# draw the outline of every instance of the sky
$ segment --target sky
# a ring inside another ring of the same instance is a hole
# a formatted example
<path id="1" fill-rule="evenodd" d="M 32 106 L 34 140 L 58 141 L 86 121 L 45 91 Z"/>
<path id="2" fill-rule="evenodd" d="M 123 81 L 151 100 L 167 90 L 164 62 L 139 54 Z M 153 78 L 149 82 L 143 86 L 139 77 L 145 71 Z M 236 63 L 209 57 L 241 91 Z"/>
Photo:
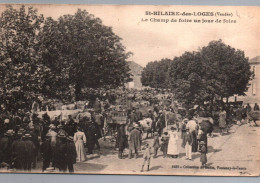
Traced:
<path id="1" fill-rule="evenodd" d="M 111 26 L 115 34 L 122 38 L 122 42 L 127 51 L 134 53 L 128 60 L 134 61 L 144 67 L 148 62 L 162 59 L 163 58 L 173 58 L 181 55 L 186 51 L 196 51 L 200 48 L 207 45 L 210 41 L 222 39 L 223 42 L 237 49 L 244 50 L 247 57 L 252 58 L 260 54 L 260 7 L 244 7 L 192 6 L 164 6 L 142 5 L 136 6 L 116 5 L 32 5 L 37 8 L 39 13 L 44 14 L 45 17 L 51 16 L 55 19 L 65 14 L 74 14 L 78 8 L 85 9 L 91 14 L 101 19 L 106 26 Z M 232 13 L 232 17 L 224 16 L 219 17 L 211 16 L 190 17 L 186 16 L 165 16 L 145 15 L 146 11 L 154 12 L 153 11 L 189 12 L 211 12 Z M 197 19 L 218 20 L 229 19 L 236 20 L 236 23 L 207 23 L 161 22 L 151 22 L 151 18 L 162 19 L 177 19 L 179 22 L 179 18 L 186 19 Z M 0 6 L 0 12 L 4 11 L 5 5 Z M 148 19 L 147 22 L 141 21 L 141 19 Z M 14 5 L 14 8 L 19 7 Z"/>

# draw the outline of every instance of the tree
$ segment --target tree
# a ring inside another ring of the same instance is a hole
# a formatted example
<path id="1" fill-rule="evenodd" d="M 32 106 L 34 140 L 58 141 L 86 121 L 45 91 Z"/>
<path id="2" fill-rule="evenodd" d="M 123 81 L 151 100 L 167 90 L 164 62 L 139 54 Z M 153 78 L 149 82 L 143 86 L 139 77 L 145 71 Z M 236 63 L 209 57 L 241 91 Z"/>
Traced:
<path id="1" fill-rule="evenodd" d="M 37 35 L 40 30 L 40 27 L 44 19 L 42 15 L 37 15 L 37 10 L 30 7 L 26 9 L 23 5 L 19 10 L 13 9 L 12 6 L 8 6 L 6 10 L 2 14 L 0 18 L 0 74 L 0 89 L 1 101 L 9 111 L 15 111 L 21 107 L 28 108 L 31 103 L 32 98 L 42 93 L 43 92 L 45 83 L 51 74 L 50 69 L 40 62 L 39 55 L 37 52 L 37 48 L 38 42 Z"/>
<path id="2" fill-rule="evenodd" d="M 192 106 L 192 105 L 201 103 L 205 98 L 205 89 L 203 88 L 204 82 L 204 78 L 203 76 L 205 71 L 203 68 L 202 61 L 199 53 L 197 52 L 185 52 L 182 56 L 178 57 L 175 57 L 169 68 L 169 85 L 174 94 L 176 99 L 187 106 Z"/>
<path id="3" fill-rule="evenodd" d="M 226 97 L 227 98 L 236 94 L 243 96 L 248 87 L 248 83 L 252 74 L 248 60 L 245 56 L 243 51 L 234 49 L 230 46 L 223 43 L 221 39 L 217 41 L 211 41 L 208 45 L 197 52 L 185 52 L 181 57 L 175 57 L 170 67 L 168 76 L 170 85 L 175 94 L 176 99 L 187 105 L 201 104 L 206 101 L 210 101 L 212 105 L 214 100 Z"/>
<path id="4" fill-rule="evenodd" d="M 169 66 L 172 61 L 173 60 L 167 59 L 163 59 L 159 61 L 149 62 L 145 68 L 143 69 L 141 77 L 141 81 L 144 86 L 149 86 L 153 88 L 169 88 L 168 83 L 168 70 Z"/>
<path id="5" fill-rule="evenodd" d="M 207 82 L 206 84 L 210 86 L 209 90 L 212 95 L 212 101 L 214 96 L 218 96 L 222 98 L 225 97 L 227 98 L 236 94 L 239 95 L 244 95 L 248 88 L 248 84 L 252 74 L 248 60 L 243 51 L 235 49 L 228 45 L 222 42 L 222 39 L 217 41 L 211 41 L 207 46 L 202 48 L 200 51 L 204 66 L 204 67 L 207 72 L 205 72 L 205 78 Z"/>
<path id="6" fill-rule="evenodd" d="M 50 18 L 47 19 L 40 35 L 43 43 L 43 57 L 45 61 L 54 71 L 57 71 L 61 74 L 58 76 L 60 81 L 56 89 L 73 87 L 77 101 L 80 97 L 82 88 L 87 87 L 97 88 L 109 85 L 114 87 L 121 86 L 130 79 L 130 70 L 126 61 L 130 54 L 131 53 L 126 53 L 125 48 L 121 43 L 121 38 L 114 34 L 111 27 L 104 26 L 99 18 L 96 18 L 83 9 L 83 11 L 79 9 L 74 15 L 67 15 L 61 16 L 56 22 Z"/>

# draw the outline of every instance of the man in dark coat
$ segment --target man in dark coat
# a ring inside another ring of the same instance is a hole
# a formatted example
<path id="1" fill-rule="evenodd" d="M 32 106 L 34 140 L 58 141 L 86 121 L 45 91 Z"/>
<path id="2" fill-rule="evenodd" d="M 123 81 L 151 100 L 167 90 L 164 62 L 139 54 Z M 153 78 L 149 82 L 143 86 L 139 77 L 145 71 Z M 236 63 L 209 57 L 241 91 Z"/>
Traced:
<path id="1" fill-rule="evenodd" d="M 256 102 L 254 106 L 254 111 L 259 111 L 259 106 Z"/>
<path id="2" fill-rule="evenodd" d="M 76 149 L 73 139 L 72 135 L 71 137 L 70 135 L 67 139 L 67 146 L 66 157 L 67 167 L 70 173 L 73 173 L 74 171 L 73 163 L 74 165 L 76 162 L 77 152 L 76 154 Z"/>
<path id="3" fill-rule="evenodd" d="M 43 161 L 42 172 L 44 172 L 50 165 L 50 161 L 51 163 L 53 153 L 51 144 L 50 143 L 50 138 L 48 137 L 46 137 L 44 141 L 41 145 L 40 147 L 40 151 L 42 156 Z"/>
<path id="4" fill-rule="evenodd" d="M 246 109 L 247 109 L 247 113 L 249 113 L 252 109 L 250 105 L 251 104 L 247 104 Z"/>
<path id="5" fill-rule="evenodd" d="M 121 159 L 123 158 L 123 152 L 124 150 L 127 146 L 127 138 L 126 133 L 125 124 L 121 124 L 118 130 L 117 138 L 117 142 L 119 150 L 118 158 Z"/>
<path id="6" fill-rule="evenodd" d="M 25 162 L 24 166 L 25 168 L 23 169 L 30 171 L 31 171 L 31 166 L 35 158 L 35 146 L 33 142 L 31 140 L 31 135 L 29 134 L 25 134 L 23 137 L 23 138 L 25 145 L 27 154 L 26 152 L 26 154 L 24 164 Z"/>
<path id="7" fill-rule="evenodd" d="M 95 123 L 88 118 L 84 119 L 86 120 L 86 132 L 85 132 L 87 140 L 87 144 L 88 152 L 89 154 L 93 154 L 93 150 L 95 145 L 97 141 L 97 135 L 96 131 L 97 132 Z"/>
<path id="8" fill-rule="evenodd" d="M 132 157 L 132 153 L 134 150 L 134 157 L 137 158 L 138 156 L 138 151 L 142 150 L 141 149 L 142 138 L 140 130 L 138 129 L 139 127 L 136 123 L 134 126 L 134 129 L 130 132 L 128 142 L 129 140 L 129 159 L 133 158 Z"/>
<path id="9" fill-rule="evenodd" d="M 59 168 L 60 173 L 61 172 L 65 172 L 67 168 L 66 155 L 67 147 L 66 140 L 66 136 L 61 134 L 61 135 L 58 136 L 58 139 L 54 153 L 55 165 L 55 167 Z"/>
<path id="10" fill-rule="evenodd" d="M 156 123 L 156 130 L 158 131 L 160 138 L 162 133 L 163 132 L 163 128 L 165 128 L 165 117 L 163 113 L 161 112 L 163 111 L 159 111 L 159 115 Z"/>
<path id="11" fill-rule="evenodd" d="M 12 158 L 12 151 L 13 135 L 13 130 L 8 130 L 0 140 L 0 163 L 4 162 L 11 166 Z"/>
<path id="12" fill-rule="evenodd" d="M 26 159 L 26 154 L 27 154 L 25 142 L 22 139 L 22 135 L 24 135 L 20 132 L 18 132 L 17 135 L 17 139 L 13 142 L 12 147 L 12 159 L 14 164 L 14 168 L 17 170 L 26 170 L 26 167 L 23 165 L 27 164 L 24 162 Z"/>
<path id="13" fill-rule="evenodd" d="M 33 161 L 33 168 L 37 167 L 36 166 L 37 159 L 40 145 L 38 138 L 38 137 L 35 132 L 34 129 L 34 127 L 30 127 L 29 129 L 29 133 L 31 136 L 31 140 L 33 143 L 35 147 L 35 154 L 34 152 L 35 156 L 35 159 Z"/>

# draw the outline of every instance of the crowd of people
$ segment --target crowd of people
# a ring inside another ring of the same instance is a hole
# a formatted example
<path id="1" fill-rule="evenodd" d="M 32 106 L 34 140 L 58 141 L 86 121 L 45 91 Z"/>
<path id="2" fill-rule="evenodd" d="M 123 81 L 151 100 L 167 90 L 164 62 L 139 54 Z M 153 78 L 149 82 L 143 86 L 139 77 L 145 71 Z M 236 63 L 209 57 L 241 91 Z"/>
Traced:
<path id="1" fill-rule="evenodd" d="M 221 136 L 225 130 L 228 131 L 230 125 L 234 123 L 239 124 L 245 123 L 246 115 L 252 110 L 259 110 L 258 103 L 252 109 L 250 105 L 237 107 L 229 105 L 215 106 L 214 112 L 209 113 L 209 106 L 200 106 L 181 112 L 177 103 L 173 100 L 173 96 L 167 92 L 156 93 L 161 97 L 156 98 L 152 97 L 155 93 L 150 91 L 142 91 L 133 93 L 129 92 L 125 94 L 117 95 L 113 94 L 99 93 L 89 102 L 84 107 L 83 112 L 78 114 L 76 119 L 69 115 L 68 119 L 64 120 L 57 118 L 51 119 L 47 112 L 40 117 L 38 113 L 40 107 L 38 102 L 33 103 L 31 111 L 27 111 L 20 109 L 13 113 L 7 111 L 1 110 L 0 123 L 0 158 L 1 168 L 14 169 L 17 171 L 30 171 L 37 168 L 37 162 L 42 162 L 42 171 L 47 172 L 59 169 L 60 172 L 74 172 L 74 164 L 78 162 L 83 162 L 87 160 L 86 155 L 93 154 L 94 149 L 100 150 L 99 140 L 103 137 L 104 141 L 111 130 L 109 124 L 109 115 L 116 105 L 122 105 L 125 107 L 118 109 L 125 111 L 126 117 L 125 123 L 115 125 L 114 131 L 116 138 L 116 142 L 115 147 L 118 151 L 118 158 L 123 160 L 126 149 L 128 149 L 128 158 L 138 158 L 142 147 L 143 147 L 143 162 L 141 171 L 143 171 L 146 163 L 148 172 L 152 155 L 157 159 L 159 150 L 162 151 L 163 157 L 178 158 L 179 154 L 181 148 L 185 148 L 186 160 L 192 160 L 192 153 L 199 151 L 201 154 L 201 162 L 204 167 L 207 162 L 207 139 L 213 130 L 213 126 L 219 126 Z M 139 121 L 149 117 L 152 121 L 151 128 L 145 131 Z M 143 132 L 152 133 L 153 137 L 152 144 L 144 143 Z M 211 117 L 214 121 L 214 125 L 208 122 L 204 124 L 197 121 L 196 117 L 206 118 Z M 179 114 L 180 118 L 174 118 L 172 125 L 169 125 L 170 120 L 169 113 Z M 180 139 L 181 141 L 181 147 L 179 145 Z"/>

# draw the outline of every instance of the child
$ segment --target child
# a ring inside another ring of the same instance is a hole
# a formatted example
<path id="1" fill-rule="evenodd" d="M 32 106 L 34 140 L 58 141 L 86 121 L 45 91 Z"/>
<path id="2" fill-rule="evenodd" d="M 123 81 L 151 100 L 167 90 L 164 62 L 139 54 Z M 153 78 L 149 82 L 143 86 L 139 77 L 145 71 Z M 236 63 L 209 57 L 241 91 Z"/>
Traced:
<path id="1" fill-rule="evenodd" d="M 207 162 L 207 158 L 206 154 L 207 152 L 206 143 L 204 141 L 200 141 L 200 145 L 199 143 L 200 149 L 200 154 L 201 152 L 200 160 L 202 164 L 202 167 L 205 167 Z"/>
<path id="2" fill-rule="evenodd" d="M 144 161 L 143 162 L 141 172 L 143 172 L 143 168 L 144 168 L 146 161 L 147 163 L 147 171 L 149 171 L 150 162 L 151 156 L 151 146 L 150 148 L 149 144 L 145 144 L 144 147 L 144 151 L 145 149 L 143 156 Z"/>
<path id="3" fill-rule="evenodd" d="M 182 147 L 185 148 L 186 155 L 186 159 L 192 160 L 192 150 L 193 138 L 191 133 L 190 132 L 188 127 L 186 127 L 186 132 L 183 137 L 183 140 Z"/>
<path id="4" fill-rule="evenodd" d="M 167 157 L 168 145 L 169 140 L 168 133 L 169 132 L 164 132 L 164 133 L 161 139 L 162 142 L 161 147 L 161 151 L 163 151 L 163 157 L 166 158 Z"/>
<path id="5" fill-rule="evenodd" d="M 157 157 L 157 153 L 160 146 L 159 141 L 159 139 L 158 132 L 155 132 L 154 135 L 153 147 L 154 151 L 154 156 L 152 157 L 156 158 Z"/>

